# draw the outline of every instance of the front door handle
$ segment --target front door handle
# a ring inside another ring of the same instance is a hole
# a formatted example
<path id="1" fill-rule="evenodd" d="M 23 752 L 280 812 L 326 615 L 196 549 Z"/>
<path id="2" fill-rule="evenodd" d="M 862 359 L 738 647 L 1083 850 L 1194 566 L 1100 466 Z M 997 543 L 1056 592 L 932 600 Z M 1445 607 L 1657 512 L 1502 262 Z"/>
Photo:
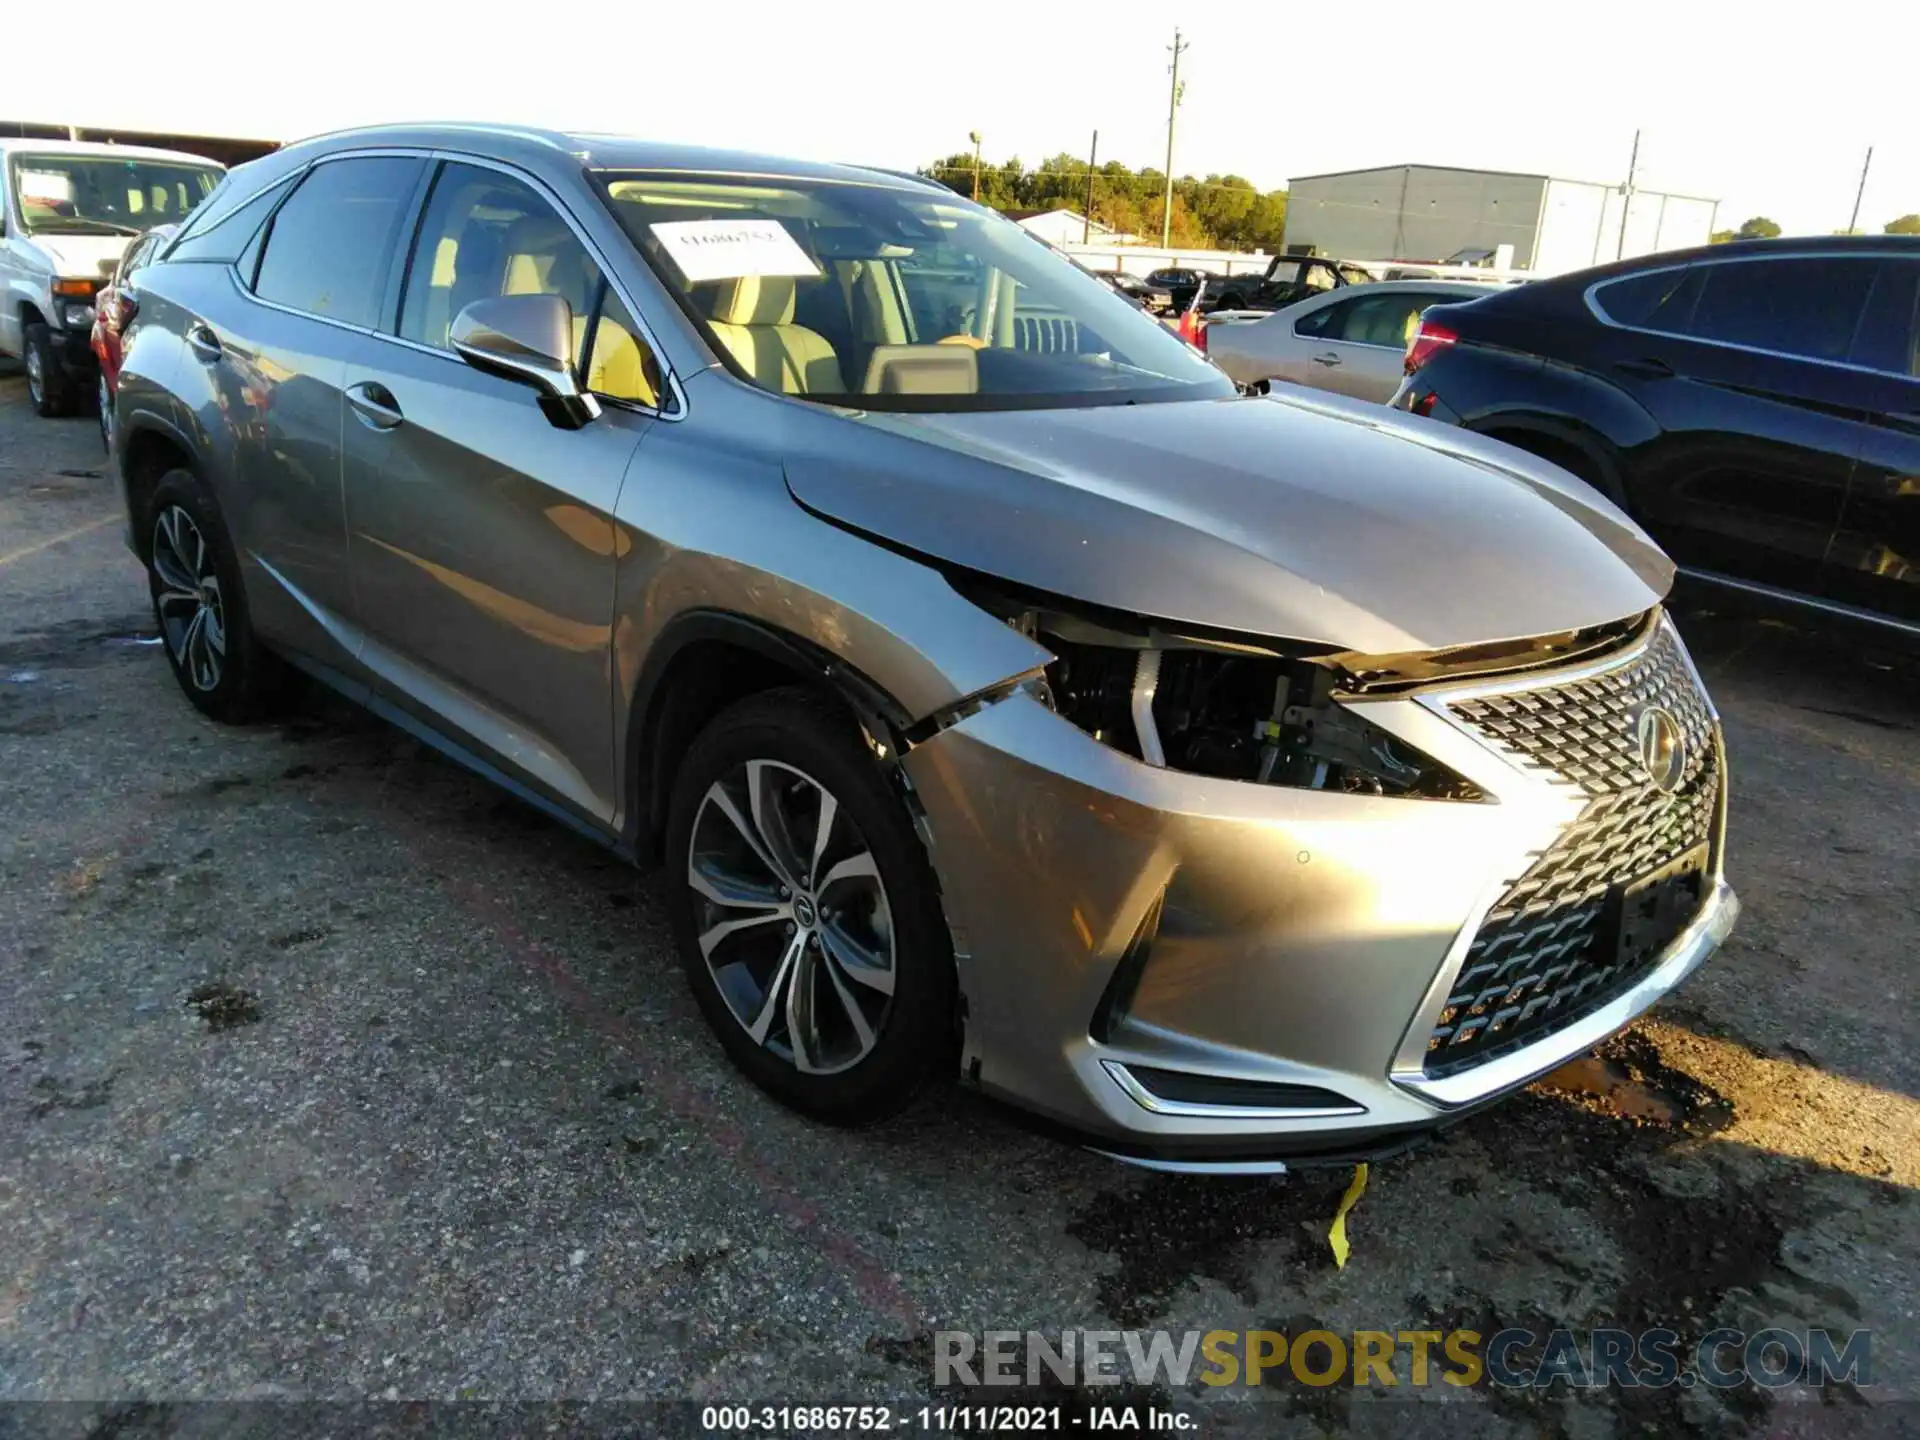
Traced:
<path id="1" fill-rule="evenodd" d="M 345 392 L 347 400 L 363 423 L 374 430 L 390 430 L 401 424 L 404 417 L 390 391 L 379 382 L 361 382 L 347 388 Z"/>
<path id="2" fill-rule="evenodd" d="M 204 361 L 210 362 L 218 360 L 224 351 L 217 335 L 206 324 L 196 322 L 188 328 L 185 334 L 186 342 L 198 357 Z"/>
<path id="3" fill-rule="evenodd" d="M 1324 366 L 1333 367 L 1341 365 L 1341 359 L 1337 354 L 1329 352 L 1311 357 L 1313 363 Z"/>
<path id="4" fill-rule="evenodd" d="M 1667 362 L 1653 357 L 1634 358 L 1616 362 L 1614 368 L 1618 371 L 1627 375 L 1647 379 L 1672 379 L 1676 372 Z"/>

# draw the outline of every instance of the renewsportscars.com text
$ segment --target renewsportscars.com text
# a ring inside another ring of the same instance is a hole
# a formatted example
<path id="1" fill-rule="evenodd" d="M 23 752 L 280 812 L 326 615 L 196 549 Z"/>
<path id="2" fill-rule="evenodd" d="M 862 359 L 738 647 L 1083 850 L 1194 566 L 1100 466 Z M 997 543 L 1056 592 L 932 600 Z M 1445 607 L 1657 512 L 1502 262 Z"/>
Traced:
<path id="1" fill-rule="evenodd" d="M 1689 1344 L 1677 1331 L 1658 1327 L 1636 1332 L 1618 1329 L 1536 1331 L 1511 1327 L 1486 1335 L 1474 1330 L 1306 1330 L 1292 1336 L 1276 1331 L 1129 1331 L 1108 1330 L 935 1332 L 932 1375 L 935 1386 L 1034 1386 L 1049 1378 L 1070 1385 L 1260 1386 L 1276 1384 L 1549 1388 L 1561 1382 L 1572 1388 L 1693 1386 L 1732 1388 L 1749 1381 L 1767 1388 L 1837 1382 L 1871 1384 L 1871 1332 L 1715 1329 Z"/>

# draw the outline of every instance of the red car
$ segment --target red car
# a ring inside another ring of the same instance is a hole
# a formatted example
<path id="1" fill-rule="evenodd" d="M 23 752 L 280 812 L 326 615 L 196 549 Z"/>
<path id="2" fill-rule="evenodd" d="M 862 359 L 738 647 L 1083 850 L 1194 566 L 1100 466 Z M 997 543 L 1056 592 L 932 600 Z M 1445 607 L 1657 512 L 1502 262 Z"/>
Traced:
<path id="1" fill-rule="evenodd" d="M 91 348 L 98 361 L 97 405 L 103 442 L 111 453 L 114 421 L 114 400 L 122 355 L 122 334 L 136 312 L 137 303 L 130 287 L 131 277 L 159 251 L 178 227 L 164 224 L 133 240 L 115 270 L 112 280 L 95 295 L 94 319 L 90 339 Z"/>

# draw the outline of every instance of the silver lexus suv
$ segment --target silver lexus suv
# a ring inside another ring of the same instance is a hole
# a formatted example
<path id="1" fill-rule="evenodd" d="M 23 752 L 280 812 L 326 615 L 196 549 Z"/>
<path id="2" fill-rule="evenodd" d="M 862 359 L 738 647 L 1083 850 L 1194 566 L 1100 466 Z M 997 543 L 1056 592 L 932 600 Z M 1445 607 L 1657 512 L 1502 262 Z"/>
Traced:
<path id="1" fill-rule="evenodd" d="M 189 700 L 223 722 L 260 715 L 303 670 L 634 860 L 668 866 L 679 949 L 694 995 L 731 1059 L 781 1101 L 841 1123 L 878 1119 L 946 1071 L 1105 1151 L 1158 1167 L 1257 1171 L 1312 1157 L 1377 1153 L 1557 1066 L 1643 1012 L 1717 947 L 1737 910 L 1722 874 L 1726 766 L 1715 712 L 1662 605 L 1673 567 L 1623 513 L 1556 468 L 1495 442 L 1333 396 L 1244 398 L 1194 350 L 1010 223 L 918 177 L 593 136 L 454 126 L 368 129 L 310 140 L 233 171 L 138 281 L 117 403 L 116 460 L 168 657 Z"/>

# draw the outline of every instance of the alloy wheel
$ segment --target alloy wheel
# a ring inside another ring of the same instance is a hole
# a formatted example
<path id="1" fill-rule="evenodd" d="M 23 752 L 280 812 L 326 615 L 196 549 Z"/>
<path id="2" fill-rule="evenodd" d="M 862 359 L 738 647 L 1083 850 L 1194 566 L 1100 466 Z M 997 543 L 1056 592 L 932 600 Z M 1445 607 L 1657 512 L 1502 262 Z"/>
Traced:
<path id="1" fill-rule="evenodd" d="M 893 919 L 873 852 L 852 817 L 825 786 L 795 767 L 771 760 L 748 760 L 714 782 L 703 797 L 692 827 L 687 864 L 701 954 L 729 1011 L 753 1041 L 808 1074 L 831 1074 L 859 1064 L 874 1048 L 891 1011 L 896 970 Z"/>
<path id="2" fill-rule="evenodd" d="M 44 360 L 38 346 L 30 343 L 25 348 L 24 361 L 30 402 L 38 409 L 45 401 L 45 387 Z"/>
<path id="3" fill-rule="evenodd" d="M 210 692 L 219 685 L 226 663 L 226 628 L 223 601 L 212 549 L 187 511 L 178 505 L 165 507 L 156 519 L 152 541 L 152 568 L 155 579 L 155 606 L 166 643 L 179 669 L 199 691 Z"/>
<path id="4" fill-rule="evenodd" d="M 103 442 L 108 452 L 112 452 L 114 418 L 113 397 L 106 378 L 103 373 L 97 380 L 97 399 L 99 419 Z"/>

